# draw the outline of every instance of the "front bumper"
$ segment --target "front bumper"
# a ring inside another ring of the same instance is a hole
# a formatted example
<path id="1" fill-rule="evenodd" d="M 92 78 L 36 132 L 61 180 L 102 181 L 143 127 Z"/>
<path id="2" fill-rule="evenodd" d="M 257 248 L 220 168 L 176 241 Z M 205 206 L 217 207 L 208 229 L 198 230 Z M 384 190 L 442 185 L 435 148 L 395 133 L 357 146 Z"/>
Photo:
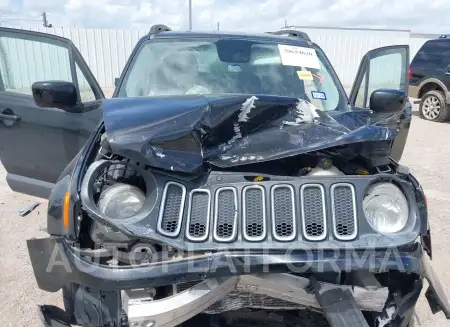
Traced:
<path id="1" fill-rule="evenodd" d="M 110 291 L 160 286 L 227 276 L 237 276 L 247 274 L 289 272 L 305 273 L 315 272 L 348 271 L 360 269 L 367 269 L 373 271 L 399 270 L 408 273 L 416 273 L 428 280 L 430 287 L 427 293 L 430 301 L 435 301 L 441 310 L 450 318 L 450 306 L 444 291 L 430 264 L 429 258 L 419 244 L 414 251 L 403 251 L 399 249 L 378 250 L 361 252 L 340 252 L 335 251 L 313 252 L 297 251 L 287 254 L 262 254 L 243 252 L 222 252 L 185 259 L 181 259 L 134 267 L 114 267 L 94 264 L 78 256 L 70 245 L 62 238 L 33 239 L 27 241 L 28 250 L 38 286 L 45 291 L 56 292 L 66 285 L 74 283 L 93 288 Z"/>
<path id="2" fill-rule="evenodd" d="M 86 260 L 78 255 L 73 247 L 60 237 L 28 240 L 27 245 L 31 261 L 38 284 L 41 289 L 54 293 L 69 283 L 74 283 L 93 288 L 111 291 L 147 287 L 154 287 L 223 276 L 233 276 L 247 274 L 288 272 L 303 273 L 349 271 L 360 269 L 367 269 L 373 271 L 397 270 L 409 273 L 416 273 L 425 277 L 428 265 L 424 263 L 424 256 L 420 247 L 412 251 L 402 251 L 396 248 L 387 250 L 357 251 L 339 251 L 335 249 L 328 251 L 292 251 L 288 253 L 257 253 L 246 251 L 220 252 L 180 259 L 131 267 L 101 265 Z"/>

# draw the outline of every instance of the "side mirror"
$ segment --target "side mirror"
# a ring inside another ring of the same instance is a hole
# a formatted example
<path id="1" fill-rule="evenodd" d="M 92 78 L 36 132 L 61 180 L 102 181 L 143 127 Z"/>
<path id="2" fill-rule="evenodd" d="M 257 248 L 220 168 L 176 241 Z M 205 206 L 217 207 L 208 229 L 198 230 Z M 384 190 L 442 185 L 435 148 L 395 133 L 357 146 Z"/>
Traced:
<path id="1" fill-rule="evenodd" d="M 407 96 L 406 92 L 402 90 L 388 89 L 380 89 L 373 92 L 370 97 L 370 102 L 369 106 L 372 111 L 379 113 L 391 113 L 398 112 L 402 111 L 407 100 Z"/>
<path id="2" fill-rule="evenodd" d="M 58 108 L 64 110 L 70 111 L 70 109 L 76 106 L 78 97 L 76 86 L 73 83 L 65 81 L 45 81 L 41 82 L 37 82 L 33 83 L 32 88 L 32 92 L 34 100 L 37 106 L 42 107 L 51 107 Z"/>

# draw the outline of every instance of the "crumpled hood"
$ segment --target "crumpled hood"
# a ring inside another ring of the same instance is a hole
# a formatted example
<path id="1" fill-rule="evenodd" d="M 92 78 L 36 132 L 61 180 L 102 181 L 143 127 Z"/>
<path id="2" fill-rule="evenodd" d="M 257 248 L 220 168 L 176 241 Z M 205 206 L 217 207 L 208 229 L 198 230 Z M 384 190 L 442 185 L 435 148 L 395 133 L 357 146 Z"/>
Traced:
<path id="1" fill-rule="evenodd" d="M 210 95 L 204 96 L 191 95 L 185 96 L 126 98 L 106 99 L 102 106 L 107 138 L 114 153 L 159 168 L 182 172 L 204 172 L 207 168 L 203 163 L 208 163 L 222 168 L 272 160 L 351 143 L 371 141 L 394 140 L 398 133 L 397 122 L 400 114 L 373 113 L 369 110 L 337 111 L 323 112 L 305 100 L 267 95 Z"/>

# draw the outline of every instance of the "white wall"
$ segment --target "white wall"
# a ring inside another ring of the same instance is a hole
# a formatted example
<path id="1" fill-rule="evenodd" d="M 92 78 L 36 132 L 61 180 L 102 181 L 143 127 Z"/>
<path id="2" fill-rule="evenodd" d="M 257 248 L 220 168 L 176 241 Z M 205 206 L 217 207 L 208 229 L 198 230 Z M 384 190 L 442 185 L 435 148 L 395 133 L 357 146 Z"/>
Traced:
<path id="1" fill-rule="evenodd" d="M 338 74 L 342 82 L 346 88 L 351 87 L 361 59 L 366 52 L 377 47 L 399 44 L 409 44 L 411 48 L 410 55 L 411 60 L 422 44 L 428 39 L 437 37 L 436 35 L 422 34 L 413 34 L 405 30 L 381 30 L 311 27 L 295 27 L 308 33 L 312 40 L 323 48 Z M 59 35 L 71 39 L 80 51 L 103 89 L 114 89 L 114 78 L 119 76 L 131 52 L 138 40 L 148 32 L 147 30 L 131 30 L 60 28 L 47 28 L 39 26 L 27 29 Z M 11 68 L 14 80 L 26 85 L 27 81 L 35 76 L 36 72 L 28 72 L 20 70 L 20 65 Z M 3 46 L 23 57 L 21 60 L 26 60 L 24 45 L 9 43 L 4 43 Z M 36 70 L 45 70 L 49 63 L 44 60 L 45 55 L 42 49 L 35 53 L 39 59 L 39 66 Z M 61 61 L 57 63 L 51 62 L 55 69 L 64 70 Z"/>

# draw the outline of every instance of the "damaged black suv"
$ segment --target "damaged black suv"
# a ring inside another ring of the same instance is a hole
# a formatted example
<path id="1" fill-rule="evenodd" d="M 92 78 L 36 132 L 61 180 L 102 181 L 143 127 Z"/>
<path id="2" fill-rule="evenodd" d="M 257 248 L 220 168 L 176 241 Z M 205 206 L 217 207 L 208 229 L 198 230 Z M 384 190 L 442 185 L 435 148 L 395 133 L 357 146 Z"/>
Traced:
<path id="1" fill-rule="evenodd" d="M 430 265 L 432 250 L 425 195 L 418 181 L 399 162 L 404 148 L 411 119 L 411 105 L 407 98 L 409 46 L 391 46 L 373 50 L 364 55 L 349 98 L 324 52 L 302 32 L 288 30 L 259 34 L 175 32 L 160 24 L 138 42 L 119 79 L 112 99 L 103 99 L 103 93 L 77 49 L 68 39 L 34 32 L 0 28 L 0 36 L 10 45 L 37 41 L 40 51 L 52 46 L 67 54 L 66 78 L 50 81 L 34 81 L 30 94 L 14 94 L 12 79 L 2 78 L 0 99 L 6 108 L 0 116 L 4 124 L 0 129 L 0 158 L 8 173 L 7 180 L 12 190 L 49 198 L 47 231 L 49 238 L 27 240 L 30 258 L 39 288 L 51 292 L 62 290 L 66 310 L 44 304 L 38 308 L 45 326 L 140 326 L 144 327 L 199 326 L 322 326 L 411 326 L 414 309 L 426 278 L 429 286 L 426 296 L 433 312 L 443 311 L 450 319 L 450 305 Z M 33 45 L 22 47 L 24 52 L 33 50 Z"/>

